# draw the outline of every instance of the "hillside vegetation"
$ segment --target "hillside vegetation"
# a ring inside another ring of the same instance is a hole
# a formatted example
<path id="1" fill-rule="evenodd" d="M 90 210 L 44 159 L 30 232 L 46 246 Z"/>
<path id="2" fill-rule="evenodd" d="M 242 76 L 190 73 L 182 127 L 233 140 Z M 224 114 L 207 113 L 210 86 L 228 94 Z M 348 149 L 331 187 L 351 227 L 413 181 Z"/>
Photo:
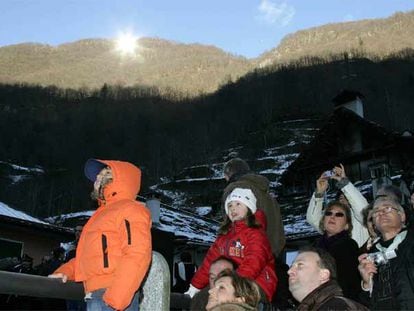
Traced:
<path id="1" fill-rule="evenodd" d="M 289 62 L 305 57 L 316 57 L 325 58 L 345 52 L 351 52 L 355 54 L 363 54 L 371 59 L 376 58 L 383 58 L 404 49 L 409 48 L 414 49 L 414 10 L 406 13 L 397 13 L 388 18 L 356 21 L 352 22 L 334 23 L 299 31 L 285 37 L 277 47 L 265 53 L 255 60 L 256 64 L 262 67 L 271 64 L 281 64 Z"/>
<path id="2" fill-rule="evenodd" d="M 177 97 L 215 91 L 219 85 L 236 79 L 251 69 L 252 65 L 247 59 L 228 54 L 221 50 L 212 46 L 204 46 L 196 44 L 187 45 L 159 39 L 143 38 L 139 41 L 139 51 L 136 57 L 120 55 L 115 49 L 115 42 L 110 40 L 94 39 L 83 40 L 54 47 L 48 45 L 32 44 L 23 44 L 8 46 L 0 48 L 0 82 L 6 83 L 23 82 L 44 85 L 53 85 L 66 88 L 99 88 L 106 84 L 123 87 L 128 86 L 155 87 L 163 93 L 177 93 Z"/>
<path id="3" fill-rule="evenodd" d="M 263 68 L 270 65 L 285 65 L 305 57 L 317 57 L 325 59 L 346 52 L 351 58 L 363 55 L 372 60 L 382 59 L 407 48 L 414 48 L 414 11 L 404 13 L 398 13 L 388 18 L 331 24 L 300 31 L 286 36 L 278 46 L 255 59 L 248 59 L 227 53 L 215 47 L 196 44 L 185 44 L 153 38 L 143 38 L 139 40 L 139 54 L 135 57 L 123 57 L 114 50 L 114 40 L 90 39 L 60 45 L 56 47 L 33 43 L 13 45 L 0 48 L 0 83 L 25 82 L 44 86 L 53 85 L 63 88 L 101 88 L 104 84 L 125 87 L 129 86 L 156 89 L 158 93 L 167 95 L 171 98 L 180 98 L 214 92 L 221 86 L 229 82 L 233 82 L 256 68 Z"/>

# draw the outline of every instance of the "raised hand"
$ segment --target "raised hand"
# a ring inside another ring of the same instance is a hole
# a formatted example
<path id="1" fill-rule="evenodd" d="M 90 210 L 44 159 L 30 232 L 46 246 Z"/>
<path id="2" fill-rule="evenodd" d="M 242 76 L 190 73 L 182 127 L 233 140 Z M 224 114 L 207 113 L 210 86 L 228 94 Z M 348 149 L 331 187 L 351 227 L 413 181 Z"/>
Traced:
<path id="1" fill-rule="evenodd" d="M 60 278 L 64 284 L 65 283 L 67 282 L 67 275 L 66 275 L 62 273 L 58 273 L 54 274 L 51 274 L 47 276 L 50 278 Z"/>
<path id="2" fill-rule="evenodd" d="M 339 166 L 335 166 L 332 171 L 334 172 L 334 174 L 331 178 L 336 180 L 339 181 L 346 177 L 346 175 L 344 167 L 341 163 Z"/>
<path id="3" fill-rule="evenodd" d="M 316 184 L 316 191 L 318 194 L 322 194 L 327 190 L 329 185 L 328 182 L 329 177 L 326 177 L 323 172 L 320 177 L 317 179 Z"/>
<path id="4" fill-rule="evenodd" d="M 363 281 L 363 286 L 366 290 L 367 289 L 372 287 L 371 281 L 372 283 L 372 276 L 377 273 L 377 268 L 373 261 L 367 257 L 369 255 L 366 253 L 359 256 L 358 259 L 359 262 L 358 269 L 360 273 L 361 277 Z"/>

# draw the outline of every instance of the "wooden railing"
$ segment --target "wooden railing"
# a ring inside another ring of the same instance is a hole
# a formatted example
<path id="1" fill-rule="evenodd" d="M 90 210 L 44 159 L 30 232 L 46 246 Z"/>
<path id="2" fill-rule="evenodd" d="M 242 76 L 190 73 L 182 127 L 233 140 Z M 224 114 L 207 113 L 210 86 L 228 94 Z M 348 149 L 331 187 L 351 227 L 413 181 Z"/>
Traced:
<path id="1" fill-rule="evenodd" d="M 59 279 L 55 279 L 41 276 L 10 272 L 0 271 L 0 294 L 18 295 L 23 296 L 66 299 L 64 300 L 83 300 L 85 295 L 82 283 L 78 283 L 69 281 L 64 283 Z M 176 309 L 189 309 L 190 303 L 190 297 L 179 293 L 170 293 L 170 273 L 167 263 L 161 254 L 153 252 L 152 264 L 147 279 L 143 286 L 144 298 L 140 307 L 140 311 L 151 311 L 156 310 L 163 311 L 167 311 L 171 308 Z"/>

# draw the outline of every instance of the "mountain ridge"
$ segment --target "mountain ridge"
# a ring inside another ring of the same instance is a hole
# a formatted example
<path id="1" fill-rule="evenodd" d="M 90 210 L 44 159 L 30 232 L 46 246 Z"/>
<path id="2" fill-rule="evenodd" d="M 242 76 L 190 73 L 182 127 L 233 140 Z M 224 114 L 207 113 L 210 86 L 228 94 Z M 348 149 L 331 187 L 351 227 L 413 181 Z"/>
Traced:
<path id="1" fill-rule="evenodd" d="M 84 39 L 55 46 L 37 43 L 23 43 L 0 47 L 0 83 L 20 83 L 39 84 L 43 86 L 52 85 L 63 88 L 100 88 L 105 84 L 121 86 L 138 86 L 155 87 L 163 94 L 180 94 L 179 96 L 195 96 L 216 91 L 220 86 L 237 80 L 253 70 L 271 65 L 286 64 L 308 57 L 330 58 L 334 55 L 348 53 L 351 58 L 356 54 L 371 58 L 382 58 L 405 49 L 414 49 L 414 10 L 403 13 L 399 12 L 387 18 L 365 20 L 340 23 L 332 23 L 295 32 L 284 37 L 278 46 L 256 58 L 250 59 L 229 53 L 215 46 L 196 43 L 188 44 L 157 38 L 139 38 L 139 54 L 135 57 L 123 57 L 115 51 L 115 41 L 106 39 Z"/>
<path id="2" fill-rule="evenodd" d="M 288 35 L 283 38 L 278 46 L 259 56 L 257 60 L 260 66 L 264 66 L 271 63 L 282 63 L 308 56 L 326 57 L 330 55 L 348 51 L 360 52 L 373 56 L 384 57 L 396 52 L 405 48 L 414 48 L 414 39 L 412 35 L 414 31 L 414 10 L 404 13 L 398 12 L 387 18 L 375 19 L 367 19 L 356 21 L 337 23 L 331 23 L 298 31 Z M 325 49 L 329 46 L 329 50 Z"/>

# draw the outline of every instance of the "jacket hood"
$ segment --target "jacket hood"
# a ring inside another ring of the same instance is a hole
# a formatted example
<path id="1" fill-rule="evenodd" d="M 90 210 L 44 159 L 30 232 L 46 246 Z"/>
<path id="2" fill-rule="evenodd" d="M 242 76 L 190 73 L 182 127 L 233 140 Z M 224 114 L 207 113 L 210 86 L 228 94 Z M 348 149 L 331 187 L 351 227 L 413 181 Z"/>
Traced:
<path id="1" fill-rule="evenodd" d="M 128 199 L 135 200 L 137 195 L 139 192 L 141 184 L 141 170 L 134 165 L 128 162 L 109 160 L 89 159 L 85 165 L 85 174 L 90 181 L 95 181 L 96 177 L 100 170 L 107 166 L 111 168 L 113 177 L 113 181 L 104 188 L 104 197 L 106 201 L 122 199 Z"/>
<path id="2" fill-rule="evenodd" d="M 239 180 L 242 181 L 246 181 L 252 184 L 258 189 L 264 192 L 268 192 L 269 190 L 269 180 L 265 177 L 261 175 L 257 174 L 245 174 L 247 175 L 243 175 Z"/>

